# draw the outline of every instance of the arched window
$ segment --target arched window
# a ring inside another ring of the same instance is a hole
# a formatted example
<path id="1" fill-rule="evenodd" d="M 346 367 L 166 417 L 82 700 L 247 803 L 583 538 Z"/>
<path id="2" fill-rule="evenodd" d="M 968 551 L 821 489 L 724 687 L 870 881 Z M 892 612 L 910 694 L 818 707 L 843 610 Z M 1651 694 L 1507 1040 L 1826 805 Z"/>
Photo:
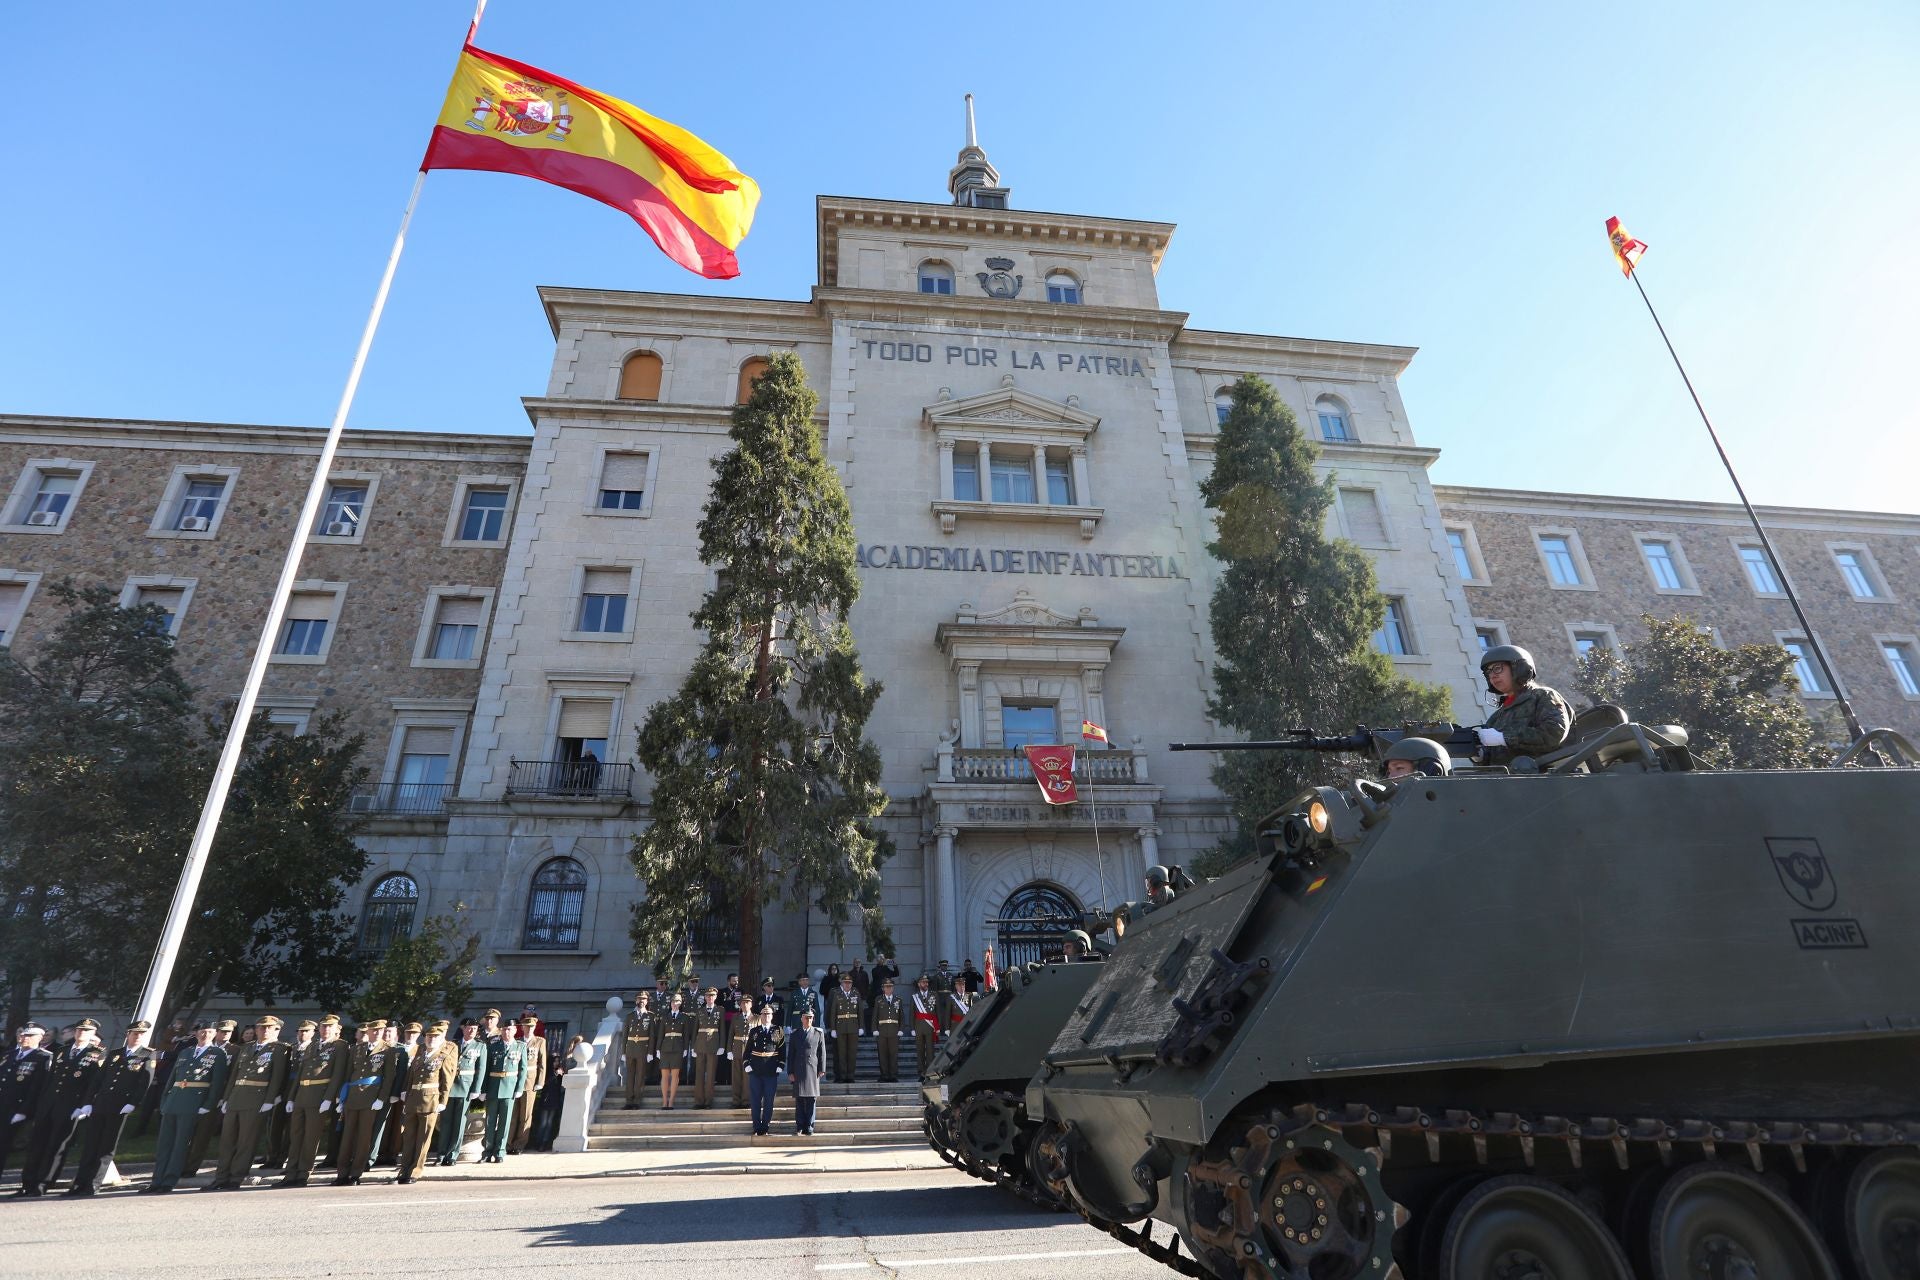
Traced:
<path id="1" fill-rule="evenodd" d="M 552 858 L 541 865 L 533 877 L 528 903 L 523 942 L 524 950 L 572 950 L 579 949 L 587 878 L 582 865 L 570 858 Z"/>
<path id="2" fill-rule="evenodd" d="M 1228 386 L 1219 388 L 1214 395 L 1214 402 L 1217 424 L 1224 425 L 1231 411 L 1233 399 L 1232 388 Z"/>
<path id="3" fill-rule="evenodd" d="M 404 874 L 391 874 L 380 879 L 369 893 L 362 924 L 359 949 L 362 953 L 375 956 L 384 953 L 392 943 L 410 936 L 419 900 L 418 886 L 412 877 Z"/>
<path id="4" fill-rule="evenodd" d="M 1010 895 L 1001 910 L 995 959 L 1006 970 L 1036 960 L 1059 960 L 1062 956 L 1068 931 L 1079 927 L 1082 916 L 1081 907 L 1066 891 L 1053 884 L 1036 881 L 1023 886 Z"/>
<path id="5" fill-rule="evenodd" d="M 920 264 L 918 275 L 918 287 L 920 293 L 948 295 L 953 294 L 955 277 L 952 267 L 945 263 L 937 260 L 928 260 Z"/>
<path id="6" fill-rule="evenodd" d="M 1322 438 L 1327 441 L 1351 441 L 1355 438 L 1351 430 L 1348 412 L 1343 402 L 1332 396 L 1321 396 L 1316 400 L 1314 408 Z"/>
<path id="7" fill-rule="evenodd" d="M 629 356 L 622 368 L 618 397 L 624 400 L 659 401 L 662 372 L 662 359 L 656 352 L 642 351 Z"/>
<path id="8" fill-rule="evenodd" d="M 740 366 L 736 402 L 744 404 L 750 399 L 754 384 L 764 375 L 771 364 L 765 357 L 752 357 Z"/>
<path id="9" fill-rule="evenodd" d="M 1078 304 L 1082 301 L 1080 282 L 1071 274 L 1064 271 L 1057 271 L 1049 274 L 1046 279 L 1047 301 L 1054 303 Z"/>

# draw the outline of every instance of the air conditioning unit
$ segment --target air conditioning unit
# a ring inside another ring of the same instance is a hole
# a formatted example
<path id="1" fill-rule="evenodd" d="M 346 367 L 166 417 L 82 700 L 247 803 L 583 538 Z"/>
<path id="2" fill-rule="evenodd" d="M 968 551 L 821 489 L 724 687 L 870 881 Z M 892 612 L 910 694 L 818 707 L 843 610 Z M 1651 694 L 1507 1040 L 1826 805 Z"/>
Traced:
<path id="1" fill-rule="evenodd" d="M 355 527 L 351 522 L 337 521 L 327 525 L 325 529 L 326 536 L 352 536 L 355 532 Z"/>
<path id="2" fill-rule="evenodd" d="M 58 525 L 61 513 L 49 510 L 31 512 L 28 516 L 26 523 L 30 526 L 42 527 Z"/>
<path id="3" fill-rule="evenodd" d="M 372 794 L 355 794 L 350 797 L 348 810 L 352 813 L 370 813 L 375 811 L 375 805 L 376 797 Z"/>
<path id="4" fill-rule="evenodd" d="M 178 527 L 179 531 L 196 532 L 203 532 L 209 530 L 210 520 L 205 516 L 184 516 L 179 522 Z"/>

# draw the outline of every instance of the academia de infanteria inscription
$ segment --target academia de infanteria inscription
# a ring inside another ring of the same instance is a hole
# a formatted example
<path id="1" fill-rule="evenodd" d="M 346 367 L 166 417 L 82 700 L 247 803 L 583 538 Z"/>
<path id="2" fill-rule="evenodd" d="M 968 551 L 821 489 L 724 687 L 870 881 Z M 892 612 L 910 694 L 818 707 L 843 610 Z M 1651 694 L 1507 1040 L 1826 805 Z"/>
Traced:
<path id="1" fill-rule="evenodd" d="M 856 544 L 856 561 L 863 568 L 1133 578 L 1184 579 L 1175 556 L 1127 555 L 1010 548 L 943 547 L 930 545 Z"/>
<path id="2" fill-rule="evenodd" d="M 916 364 L 937 364 L 1006 369 L 1012 371 L 1037 370 L 1122 377 L 1147 377 L 1147 367 L 1138 357 L 1028 348 L 929 343 L 906 340 L 860 339 L 859 344 L 865 359 Z"/>

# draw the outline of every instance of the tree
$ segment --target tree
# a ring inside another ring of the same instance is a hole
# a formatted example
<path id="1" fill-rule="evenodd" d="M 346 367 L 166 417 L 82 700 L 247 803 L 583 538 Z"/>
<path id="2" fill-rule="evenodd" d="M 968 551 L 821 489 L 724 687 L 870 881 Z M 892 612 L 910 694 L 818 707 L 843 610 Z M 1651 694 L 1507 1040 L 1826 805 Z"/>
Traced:
<path id="1" fill-rule="evenodd" d="M 421 1020 L 431 1013 L 442 1010 L 450 1017 L 459 1017 L 472 997 L 475 966 L 481 944 L 478 934 L 466 931 L 467 904 L 457 902 L 448 914 L 427 918 L 409 937 L 394 940 L 373 967 L 363 990 L 351 1006 L 356 1018 L 397 1017 L 402 1020 Z"/>
<path id="2" fill-rule="evenodd" d="M 856 915 L 872 947 L 890 946 L 880 903 L 880 869 L 893 846 L 873 822 L 886 808 L 879 753 L 863 733 L 882 688 L 863 676 L 847 619 L 859 591 L 850 509 L 838 476 L 825 459 L 813 415 L 817 401 L 796 355 L 776 354 L 732 419 L 732 449 L 714 461 L 714 483 L 699 528 L 701 561 L 720 570 L 719 583 L 692 617 L 705 643 L 679 691 L 653 707 L 639 733 L 638 758 L 654 778 L 650 826 L 633 840 L 631 858 L 646 891 L 630 922 L 635 960 L 658 969 L 691 966 L 690 924 L 707 913 L 715 888 L 738 907 L 740 971 L 759 973 L 763 907 L 777 900 L 821 910 L 837 939 Z"/>
<path id="3" fill-rule="evenodd" d="M 1792 656 L 1779 644 L 1748 644 L 1729 650 L 1716 646 L 1709 631 L 1689 618 L 1642 616 L 1648 639 L 1626 646 L 1623 654 L 1596 647 L 1579 664 L 1575 690 L 1590 702 L 1620 705 L 1634 719 L 1643 723 L 1680 725 L 1688 731 L 1690 750 L 1702 763 L 1715 768 L 1809 768 L 1827 765 L 1833 754 L 1797 696 Z"/>
<path id="4" fill-rule="evenodd" d="M 1403 679 L 1371 642 L 1386 616 L 1368 557 L 1348 542 L 1326 537 L 1324 526 L 1336 492 L 1334 476 L 1316 477 L 1317 447 L 1300 429 L 1292 413 L 1265 381 L 1246 375 L 1233 388 L 1231 409 L 1219 432 L 1213 470 L 1200 486 L 1204 502 L 1218 513 L 1210 550 L 1222 567 L 1209 610 L 1217 655 L 1209 713 L 1217 723 L 1256 738 L 1279 737 L 1301 727 L 1331 734 L 1361 724 L 1378 725 L 1445 720 L 1452 704 L 1446 690 Z M 1331 758 L 1303 752 L 1227 752 L 1212 772 L 1237 821 L 1208 863 L 1221 866 L 1251 850 L 1254 823 L 1303 789 L 1342 777 L 1342 764 Z"/>

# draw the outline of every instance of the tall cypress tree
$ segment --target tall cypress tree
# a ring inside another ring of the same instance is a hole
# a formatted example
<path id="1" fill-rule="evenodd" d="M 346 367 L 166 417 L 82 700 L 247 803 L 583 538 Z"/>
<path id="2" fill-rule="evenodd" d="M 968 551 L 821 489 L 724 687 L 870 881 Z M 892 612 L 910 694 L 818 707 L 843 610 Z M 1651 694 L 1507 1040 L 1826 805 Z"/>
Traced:
<path id="1" fill-rule="evenodd" d="M 862 674 L 847 618 L 859 591 L 850 508 L 836 471 L 826 462 L 813 416 L 817 401 L 796 355 L 777 354 L 732 419 L 733 448 L 714 462 L 714 483 L 700 528 L 700 559 L 720 571 L 719 583 L 692 618 L 706 643 L 677 694 L 653 706 L 639 734 L 639 760 L 653 774 L 652 825 L 633 840 L 631 858 L 647 892 L 634 908 L 631 929 L 635 960 L 659 968 L 688 963 L 691 923 L 706 914 L 716 887 L 738 906 L 740 972 L 761 973 L 763 907 L 778 900 L 821 910 L 839 939 L 856 914 L 872 947 L 890 947 L 880 904 L 880 869 L 893 846 L 872 823 L 886 807 L 879 752 L 863 735 L 881 688 Z"/>
<path id="2" fill-rule="evenodd" d="M 1208 547 L 1223 568 L 1209 608 L 1217 661 L 1208 712 L 1214 720 L 1254 738 L 1277 738 L 1301 727 L 1332 735 L 1362 723 L 1373 726 L 1448 719 L 1451 699 L 1445 690 L 1403 679 L 1371 642 L 1386 614 L 1369 559 L 1349 542 L 1325 536 L 1326 518 L 1335 496 L 1335 477 L 1314 474 L 1319 451 L 1268 383 L 1246 375 L 1233 387 L 1232 408 L 1219 431 L 1214 469 L 1201 486 L 1202 499 L 1217 512 L 1216 535 Z M 1310 752 L 1224 752 L 1212 775 L 1231 803 L 1237 829 L 1222 840 L 1221 852 L 1230 858 L 1250 850 L 1253 824 L 1305 787 L 1340 776 L 1339 762 Z"/>

